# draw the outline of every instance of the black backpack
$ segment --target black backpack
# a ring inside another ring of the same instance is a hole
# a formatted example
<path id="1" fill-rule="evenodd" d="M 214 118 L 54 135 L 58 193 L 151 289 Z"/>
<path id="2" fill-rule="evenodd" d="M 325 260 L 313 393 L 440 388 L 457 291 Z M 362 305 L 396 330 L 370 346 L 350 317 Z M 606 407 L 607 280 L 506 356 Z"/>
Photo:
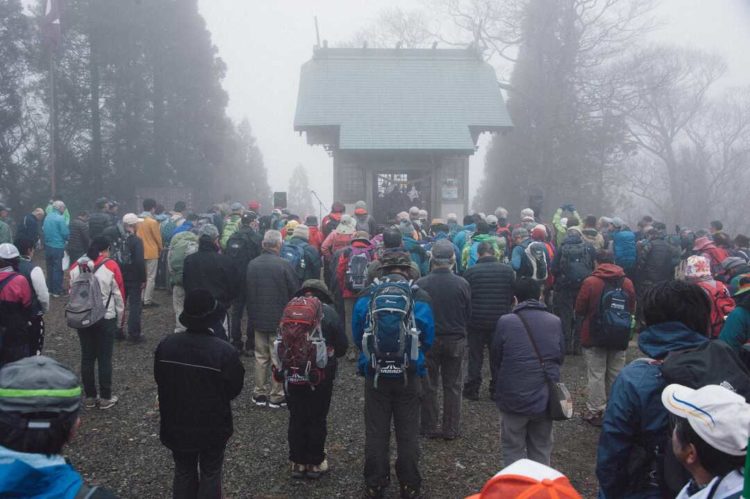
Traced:
<path id="1" fill-rule="evenodd" d="M 260 246 L 252 233 L 240 230 L 231 235 L 227 241 L 224 253 L 231 259 L 238 271 L 244 272 L 249 262 L 260 254 Z"/>
<path id="2" fill-rule="evenodd" d="M 14 303 L 0 300 L 0 366 L 6 363 L 12 362 L 28 356 L 29 343 L 27 337 L 29 314 L 20 303 Z M 17 278 L 26 279 L 19 273 L 14 272 L 0 281 L 0 293 L 13 279 Z"/>
<path id="3" fill-rule="evenodd" d="M 562 284 L 569 285 L 575 287 L 580 287 L 583 282 L 593 271 L 593 262 L 590 256 L 585 241 L 578 243 L 567 243 L 562 245 L 561 250 L 560 271 Z"/>
<path id="4" fill-rule="evenodd" d="M 116 233 L 111 233 L 110 238 L 111 243 L 110 252 L 111 258 L 117 262 L 120 267 L 132 264 L 133 262 L 133 254 L 132 247 L 129 243 L 129 237 L 137 237 L 136 235 L 128 232 L 123 234 L 117 227 L 115 227 Z"/>

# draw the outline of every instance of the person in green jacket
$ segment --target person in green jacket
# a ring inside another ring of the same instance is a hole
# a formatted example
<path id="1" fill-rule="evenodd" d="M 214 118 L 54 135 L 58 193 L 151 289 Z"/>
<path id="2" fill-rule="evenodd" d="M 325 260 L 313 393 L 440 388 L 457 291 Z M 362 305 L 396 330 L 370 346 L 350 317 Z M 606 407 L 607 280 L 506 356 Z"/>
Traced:
<path id="1" fill-rule="evenodd" d="M 236 202 L 231 205 L 231 214 L 225 219 L 221 233 L 220 244 L 222 249 L 226 249 L 226 243 L 233 234 L 239 230 L 243 212 L 243 207 L 241 203 Z"/>
<path id="2" fill-rule="evenodd" d="M 552 223 L 556 231 L 556 247 L 560 247 L 566 237 L 568 229 L 575 227 L 582 229 L 580 226 L 581 218 L 579 214 L 576 210 L 573 204 L 567 204 L 561 206 L 555 213 L 552 220 Z M 566 223 L 572 219 L 578 220 L 578 224 L 569 225 Z M 563 214 L 568 212 L 569 216 L 563 220 Z"/>
<path id="3" fill-rule="evenodd" d="M 13 235 L 12 230 L 9 224 L 5 220 L 8 215 L 9 210 L 10 209 L 0 203 L 0 244 L 6 243 L 11 244 L 13 243 Z"/>
<path id="4" fill-rule="evenodd" d="M 743 274 L 733 278 L 729 286 L 732 296 L 736 303 L 736 308 L 731 312 L 727 318 L 718 338 L 737 350 L 741 350 L 742 346 L 750 341 L 750 274 Z"/>

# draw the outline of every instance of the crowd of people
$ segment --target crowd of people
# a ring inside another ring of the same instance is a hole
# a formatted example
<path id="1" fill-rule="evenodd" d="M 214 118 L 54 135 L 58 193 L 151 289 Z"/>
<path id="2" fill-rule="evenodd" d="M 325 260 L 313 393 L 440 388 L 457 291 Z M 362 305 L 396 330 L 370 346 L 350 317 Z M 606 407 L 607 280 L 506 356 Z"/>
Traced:
<path id="1" fill-rule="evenodd" d="M 30 213 L 12 230 L 6 207 L 0 207 L 0 456 L 0 494 L 18 489 L 40 467 L 60 467 L 34 486 L 74 498 L 82 490 L 94 497 L 110 497 L 110 491 L 86 486 L 60 455 L 76 427 L 80 408 L 107 410 L 120 401 L 113 391 L 112 358 L 115 341 L 143 342 L 142 307 L 158 307 L 153 290 L 160 285 L 171 291 L 175 333 L 161 340 L 154 356 L 154 376 L 158 388 L 162 443 L 172 451 L 175 464 L 174 497 L 222 497 L 221 475 L 226 445 L 233 432 L 231 402 L 244 389 L 243 357 L 253 357 L 253 404 L 274 410 L 287 407 L 290 477 L 316 479 L 330 470 L 325 450 L 328 414 L 339 361 L 349 359 L 364 378 L 364 497 L 382 498 L 391 480 L 389 444 L 393 426 L 397 447 L 395 470 L 401 498 L 422 497 L 419 438 L 460 439 L 462 402 L 482 399 L 482 364 L 489 358 L 488 393 L 499 409 L 502 461 L 508 468 L 489 481 L 477 497 L 513 497 L 508 492 L 552 488 L 557 497 L 579 497 L 568 481 L 549 467 L 553 446 L 553 423 L 558 397 L 568 398 L 560 372 L 566 355 L 584 355 L 588 393 L 579 417 L 601 430 L 596 467 L 601 497 L 737 498 L 743 482 L 742 468 L 750 429 L 750 377 L 744 345 L 750 341 L 750 249 L 747 235 L 728 236 L 718 220 L 705 229 L 667 231 L 666 225 L 645 216 L 633 231 L 620 217 L 580 216 L 573 205 L 562 205 L 546 224 L 527 207 L 513 225 L 506 210 L 432 219 L 416 206 L 379 225 L 361 200 L 350 215 L 339 201 L 321 221 L 277 208 L 263 216 L 259 203 L 217 205 L 204 214 L 189 211 L 183 201 L 168 212 L 153 199 L 144 199 L 141 213 L 118 214 L 119 204 L 101 197 L 91 213 L 80 211 L 72 218 L 60 198 Z M 72 372 L 44 355 L 44 313 L 64 293 L 65 271 L 69 280 L 65 313 L 67 325 L 79 332 L 82 390 Z M 645 357 L 626 364 L 626 353 L 634 338 Z M 43 247 L 47 273 L 35 264 L 34 251 Z"/>

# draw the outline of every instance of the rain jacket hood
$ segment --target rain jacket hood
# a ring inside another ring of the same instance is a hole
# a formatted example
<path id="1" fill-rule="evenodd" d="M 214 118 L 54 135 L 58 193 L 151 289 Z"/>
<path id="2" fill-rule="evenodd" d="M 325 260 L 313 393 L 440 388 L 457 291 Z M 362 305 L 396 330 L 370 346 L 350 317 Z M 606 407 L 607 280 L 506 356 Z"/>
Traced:
<path id="1" fill-rule="evenodd" d="M 666 322 L 649 327 L 640 333 L 638 340 L 639 348 L 647 355 L 652 358 L 657 360 L 665 358 L 669 352 L 676 351 L 698 347 L 709 339 L 707 337 L 690 329 L 682 323 L 678 322 Z"/>
<path id="2" fill-rule="evenodd" d="M 68 498 L 74 498 L 83 484 L 81 476 L 65 460 L 62 456 L 56 455 L 49 456 L 37 454 L 19 452 L 0 446 L 0 496 L 5 497 Z"/>

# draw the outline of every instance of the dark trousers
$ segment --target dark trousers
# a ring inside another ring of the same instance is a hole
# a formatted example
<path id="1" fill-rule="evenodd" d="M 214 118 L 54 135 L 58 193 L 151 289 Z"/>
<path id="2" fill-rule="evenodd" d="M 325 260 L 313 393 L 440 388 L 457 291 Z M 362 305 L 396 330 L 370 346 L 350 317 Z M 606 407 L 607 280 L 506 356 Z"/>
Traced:
<path id="1" fill-rule="evenodd" d="M 412 373 L 406 385 L 403 379 L 395 379 L 379 378 L 378 387 L 374 387 L 372 378 L 367 378 L 365 384 L 365 405 L 364 409 L 365 427 L 365 453 L 364 476 L 367 485 L 373 487 L 387 486 L 390 481 L 390 447 L 391 419 L 395 430 L 397 447 L 396 474 L 400 483 L 418 489 L 422 486 L 418 465 L 420 453 L 419 444 L 419 430 L 420 426 L 419 415 L 421 379 Z"/>
<path id="2" fill-rule="evenodd" d="M 494 329 L 474 329 L 469 331 L 467 338 L 469 351 L 468 362 L 468 375 L 463 390 L 469 393 L 478 394 L 482 383 L 482 370 L 485 347 L 490 353 Z M 490 393 L 492 394 L 494 390 L 496 373 L 495 364 L 491 354 L 489 355 L 490 369 Z"/>
<path id="3" fill-rule="evenodd" d="M 580 330 L 575 326 L 574 315 L 575 304 L 579 289 L 562 288 L 555 290 L 554 296 L 554 304 L 553 311 L 560 319 L 562 324 L 566 345 L 566 354 L 571 354 L 575 355 L 581 353 L 580 336 Z"/>
<path id="4" fill-rule="evenodd" d="M 29 345 L 29 355 L 36 355 L 41 354 L 43 349 L 45 328 L 44 324 L 43 315 L 35 315 L 30 318 L 28 331 Z"/>
<path id="5" fill-rule="evenodd" d="M 442 383 L 443 399 L 442 435 L 449 438 L 457 437 L 460 433 L 460 426 L 463 380 L 463 363 L 466 347 L 466 339 L 455 337 L 436 337 L 432 347 L 426 355 L 426 364 L 428 371 L 428 377 L 424 378 L 422 386 L 423 391 L 421 405 L 421 423 L 422 433 L 436 433 L 440 410 L 438 402 L 438 391 Z"/>
<path id="6" fill-rule="evenodd" d="M 246 310 L 246 297 L 243 292 L 232 301 L 230 311 L 229 323 L 230 335 L 232 344 L 238 348 L 242 346 L 242 318 Z M 251 353 L 254 349 L 254 331 L 251 324 L 248 322 L 244 348 Z"/>
<path id="7" fill-rule="evenodd" d="M 167 261 L 168 249 L 164 249 L 161 253 L 158 261 L 156 277 L 155 278 L 155 289 L 167 289 L 168 272 L 167 269 Z"/>
<path id="8" fill-rule="evenodd" d="M 104 399 L 110 399 L 112 395 L 111 391 L 112 383 L 112 356 L 115 330 L 117 329 L 116 318 L 111 319 L 105 319 L 88 328 L 78 330 L 79 339 L 81 348 L 81 376 L 86 398 L 96 398 L 97 394 Z M 94 368 L 97 363 L 99 382 L 99 392 L 97 393 Z"/>
<path id="9" fill-rule="evenodd" d="M 126 306 L 128 311 L 127 326 L 127 333 L 132 338 L 137 338 L 141 336 L 142 332 L 142 304 L 141 295 L 143 284 L 139 282 L 125 281 L 126 299 Z"/>
<path id="10" fill-rule="evenodd" d="M 173 485 L 173 499 L 220 499 L 222 495 L 222 469 L 225 449 L 223 448 L 192 452 L 172 451 L 175 464 L 175 471 Z"/>
<path id="11" fill-rule="evenodd" d="M 327 417 L 330 405 L 333 387 L 333 380 L 326 380 L 315 387 L 289 385 L 286 394 L 289 413 L 288 436 L 290 461 L 297 464 L 318 465 L 325 459 L 325 443 L 327 435 Z"/>
<path id="12" fill-rule="evenodd" d="M 59 295 L 63 294 L 63 279 L 62 262 L 64 254 L 64 249 L 60 248 L 54 248 L 49 246 L 45 246 L 45 255 L 47 274 L 50 284 L 49 292 L 53 294 Z"/>

